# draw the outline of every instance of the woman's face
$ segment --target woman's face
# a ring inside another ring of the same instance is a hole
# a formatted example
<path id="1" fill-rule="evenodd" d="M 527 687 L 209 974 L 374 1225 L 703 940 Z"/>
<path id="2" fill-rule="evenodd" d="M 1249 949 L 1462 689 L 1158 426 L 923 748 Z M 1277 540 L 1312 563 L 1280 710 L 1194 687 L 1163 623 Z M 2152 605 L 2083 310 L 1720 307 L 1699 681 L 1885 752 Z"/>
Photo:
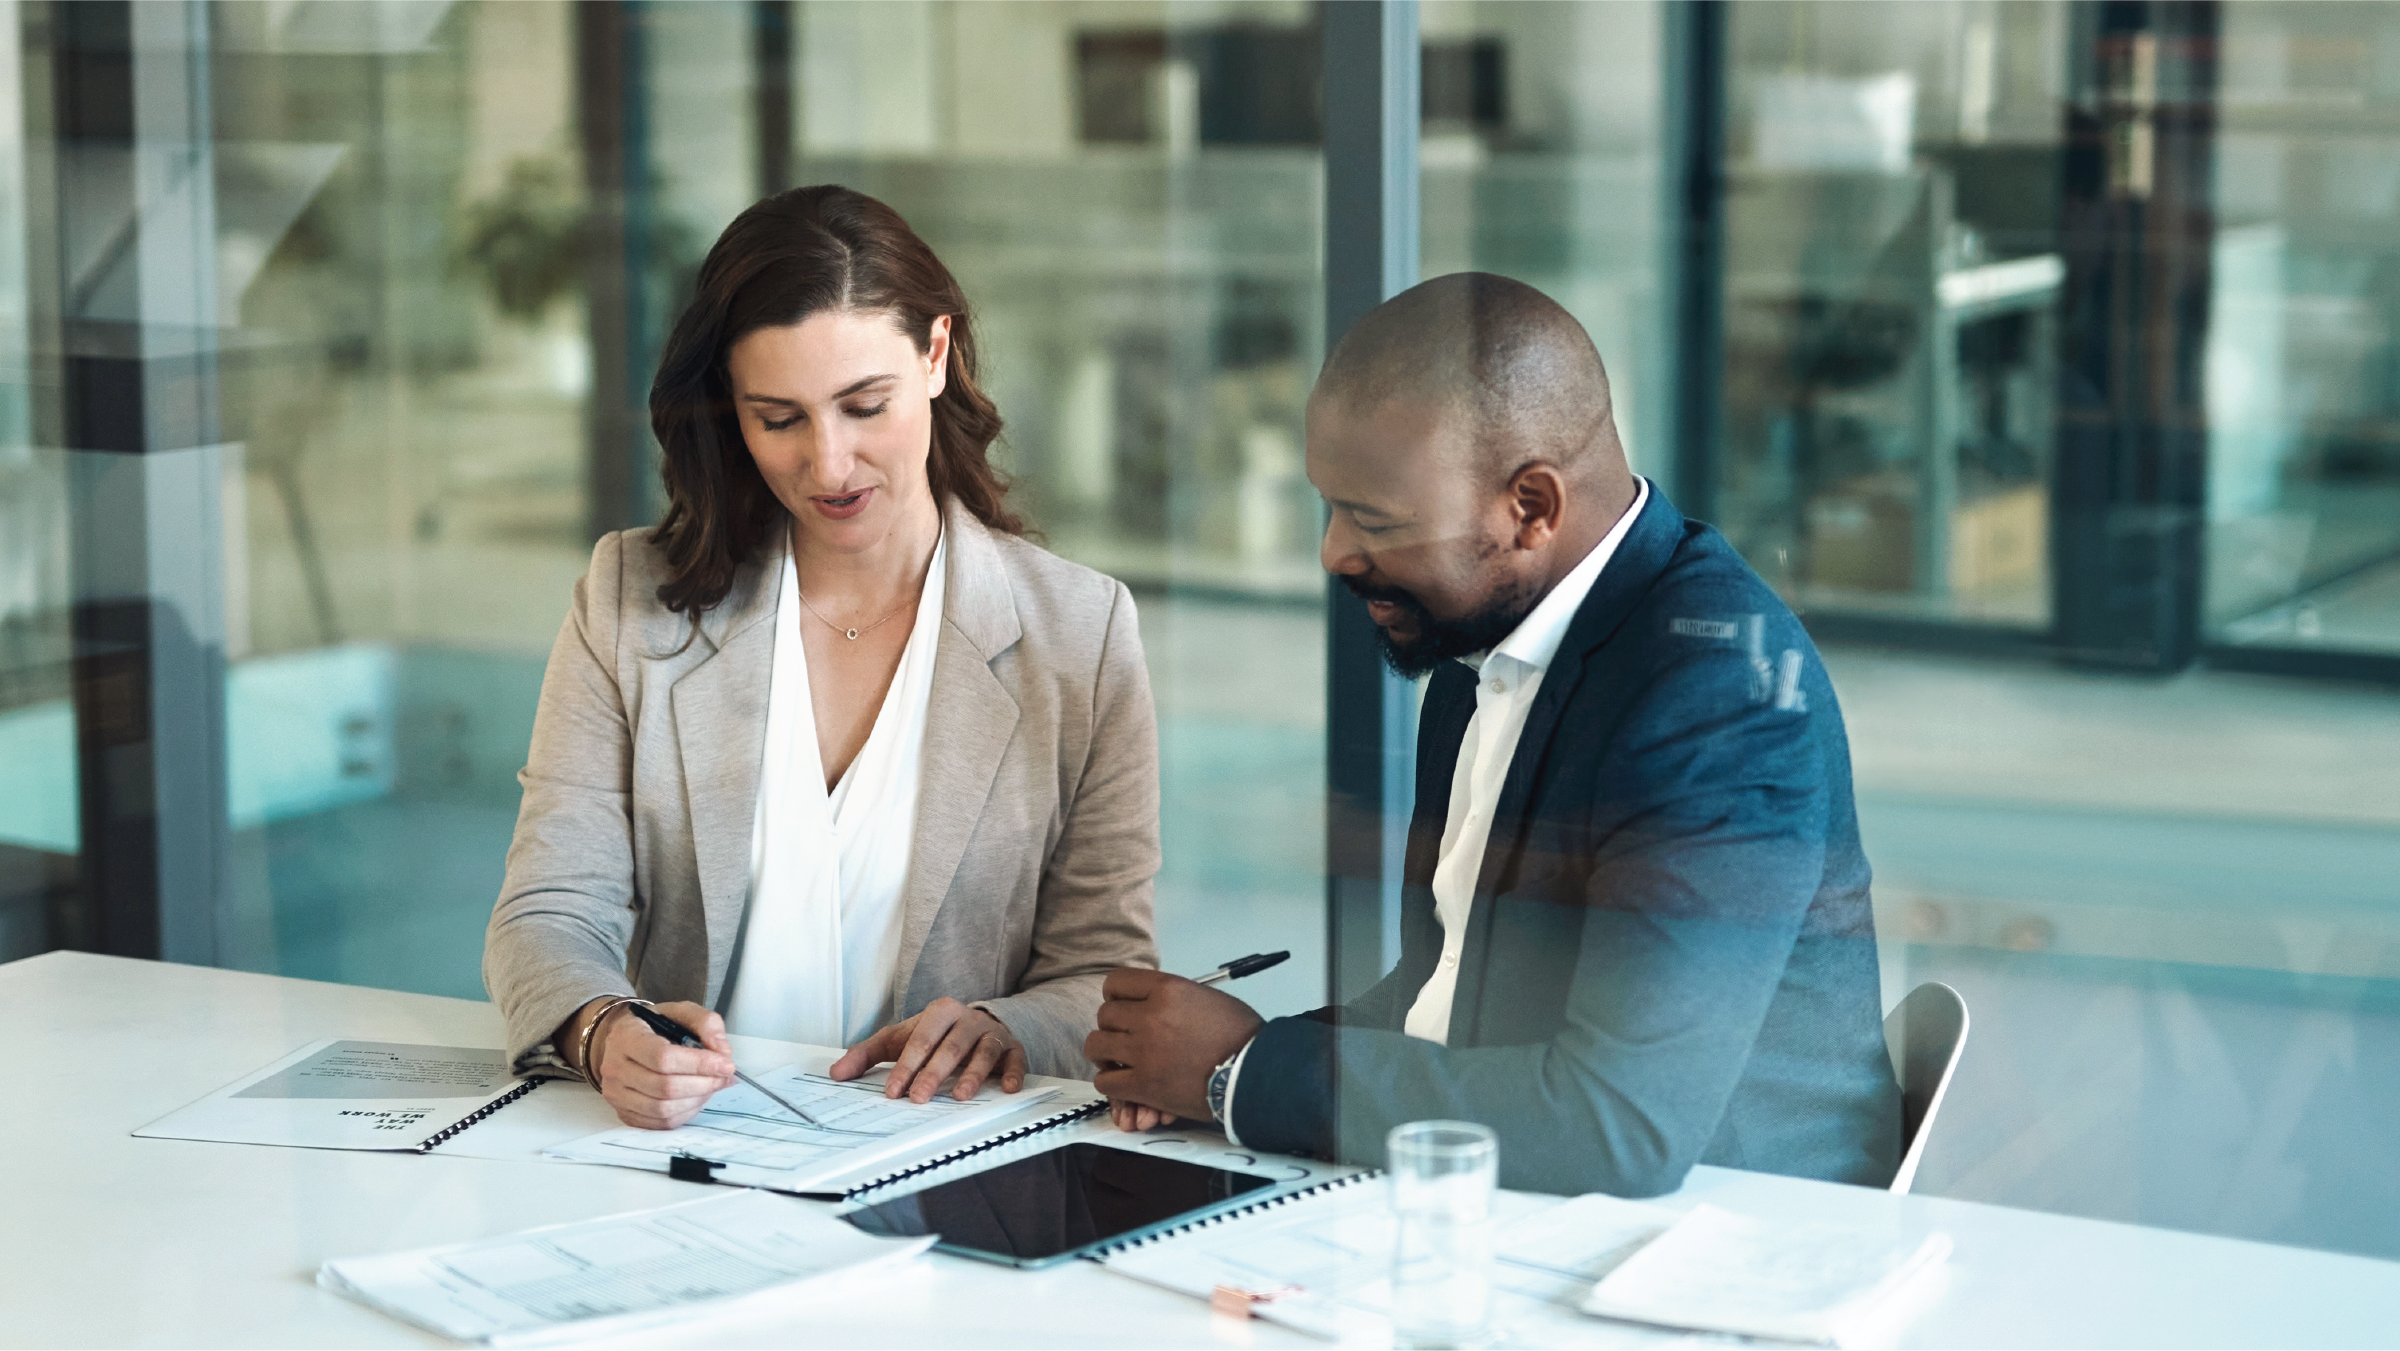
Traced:
<path id="1" fill-rule="evenodd" d="M 951 320 L 947 315 L 933 320 L 928 348 L 921 354 L 890 312 L 838 311 L 815 314 L 796 325 L 755 330 L 735 343 L 728 353 L 727 372 L 745 442 L 763 477 L 809 541 L 846 552 L 866 551 L 891 537 L 901 522 L 932 505 L 927 466 L 932 431 L 931 402 L 944 389 Z"/>

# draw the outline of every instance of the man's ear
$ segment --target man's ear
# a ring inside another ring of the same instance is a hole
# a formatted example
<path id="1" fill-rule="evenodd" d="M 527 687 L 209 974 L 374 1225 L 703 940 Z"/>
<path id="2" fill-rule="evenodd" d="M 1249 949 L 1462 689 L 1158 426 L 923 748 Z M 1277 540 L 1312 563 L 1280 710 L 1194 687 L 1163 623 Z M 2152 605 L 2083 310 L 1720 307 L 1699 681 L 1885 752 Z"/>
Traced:
<path id="1" fill-rule="evenodd" d="M 1509 504 L 1516 527 L 1515 532 L 1517 547 L 1530 550 L 1545 547 L 1559 533 L 1565 504 L 1566 486 L 1557 467 L 1537 461 L 1518 470 L 1508 485 Z"/>

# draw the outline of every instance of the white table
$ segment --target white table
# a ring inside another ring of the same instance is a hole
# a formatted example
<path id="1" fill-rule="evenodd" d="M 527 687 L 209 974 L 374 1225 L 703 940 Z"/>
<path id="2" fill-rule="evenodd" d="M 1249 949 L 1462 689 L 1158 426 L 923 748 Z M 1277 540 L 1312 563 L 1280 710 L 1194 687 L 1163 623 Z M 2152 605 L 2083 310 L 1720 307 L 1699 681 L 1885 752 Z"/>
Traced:
<path id="1" fill-rule="evenodd" d="M 0 1346 L 405 1346 L 443 1343 L 313 1285 L 324 1259 L 469 1239 L 696 1197 L 699 1186 L 627 1170 L 556 1164 L 256 1147 L 131 1138 L 130 1131 L 320 1036 L 499 1046 L 498 1014 L 483 1003 L 72 953 L 53 953 L 0 966 L 0 1024 L 9 1030 L 19 1089 L 0 1126 Z M 2041 1347 L 2388 1346 L 2400 1343 L 2400 1264 L 1704 1167 L 1668 1204 L 1711 1202 L 1746 1214 L 1944 1229 L 1956 1251 L 1899 1334 L 1903 1347 Z M 1078 1263 L 1031 1274 L 937 1254 L 797 1317 L 710 1320 L 624 1343 L 691 1346 L 1322 1346 L 1271 1324 L 1218 1318 L 1203 1304 Z"/>

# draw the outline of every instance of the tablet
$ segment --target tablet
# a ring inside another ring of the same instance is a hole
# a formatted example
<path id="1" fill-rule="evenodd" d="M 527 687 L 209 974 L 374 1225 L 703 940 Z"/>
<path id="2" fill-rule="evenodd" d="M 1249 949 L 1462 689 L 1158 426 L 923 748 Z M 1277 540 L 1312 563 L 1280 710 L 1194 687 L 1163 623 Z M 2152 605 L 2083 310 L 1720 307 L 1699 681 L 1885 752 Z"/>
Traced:
<path id="1" fill-rule="evenodd" d="M 1270 1178 L 1084 1142 L 1075 1142 L 846 1214 L 848 1222 L 870 1234 L 900 1237 L 939 1235 L 938 1249 L 1022 1268 L 1047 1266 L 1117 1242 L 1128 1241 L 1194 1220 L 1275 1184 Z"/>

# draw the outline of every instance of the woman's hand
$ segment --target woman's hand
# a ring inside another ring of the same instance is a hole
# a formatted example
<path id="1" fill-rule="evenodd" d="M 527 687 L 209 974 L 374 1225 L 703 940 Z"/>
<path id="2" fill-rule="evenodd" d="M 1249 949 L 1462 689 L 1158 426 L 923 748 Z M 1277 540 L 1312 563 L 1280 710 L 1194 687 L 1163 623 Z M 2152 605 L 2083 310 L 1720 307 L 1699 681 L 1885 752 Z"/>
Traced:
<path id="1" fill-rule="evenodd" d="M 895 1062 L 884 1089 L 887 1099 L 905 1095 L 915 1103 L 926 1103 L 956 1071 L 955 1097 L 962 1101 L 972 1098 L 988 1079 L 997 1078 L 1004 1092 L 1014 1093 L 1022 1087 L 1028 1064 L 1023 1046 L 994 1015 L 944 996 L 913 1017 L 885 1027 L 847 1051 L 828 1071 L 833 1080 L 853 1080 L 880 1063 Z"/>
<path id="2" fill-rule="evenodd" d="M 658 1004 L 657 1012 L 694 1031 L 707 1043 L 707 1049 L 671 1045 L 623 1006 L 612 1011 L 592 1035 L 591 1059 L 598 1067 L 597 1086 L 625 1125 L 662 1130 L 680 1126 L 698 1114 L 711 1095 L 735 1082 L 729 1041 L 722 1020 L 717 1014 L 689 1001 Z"/>

